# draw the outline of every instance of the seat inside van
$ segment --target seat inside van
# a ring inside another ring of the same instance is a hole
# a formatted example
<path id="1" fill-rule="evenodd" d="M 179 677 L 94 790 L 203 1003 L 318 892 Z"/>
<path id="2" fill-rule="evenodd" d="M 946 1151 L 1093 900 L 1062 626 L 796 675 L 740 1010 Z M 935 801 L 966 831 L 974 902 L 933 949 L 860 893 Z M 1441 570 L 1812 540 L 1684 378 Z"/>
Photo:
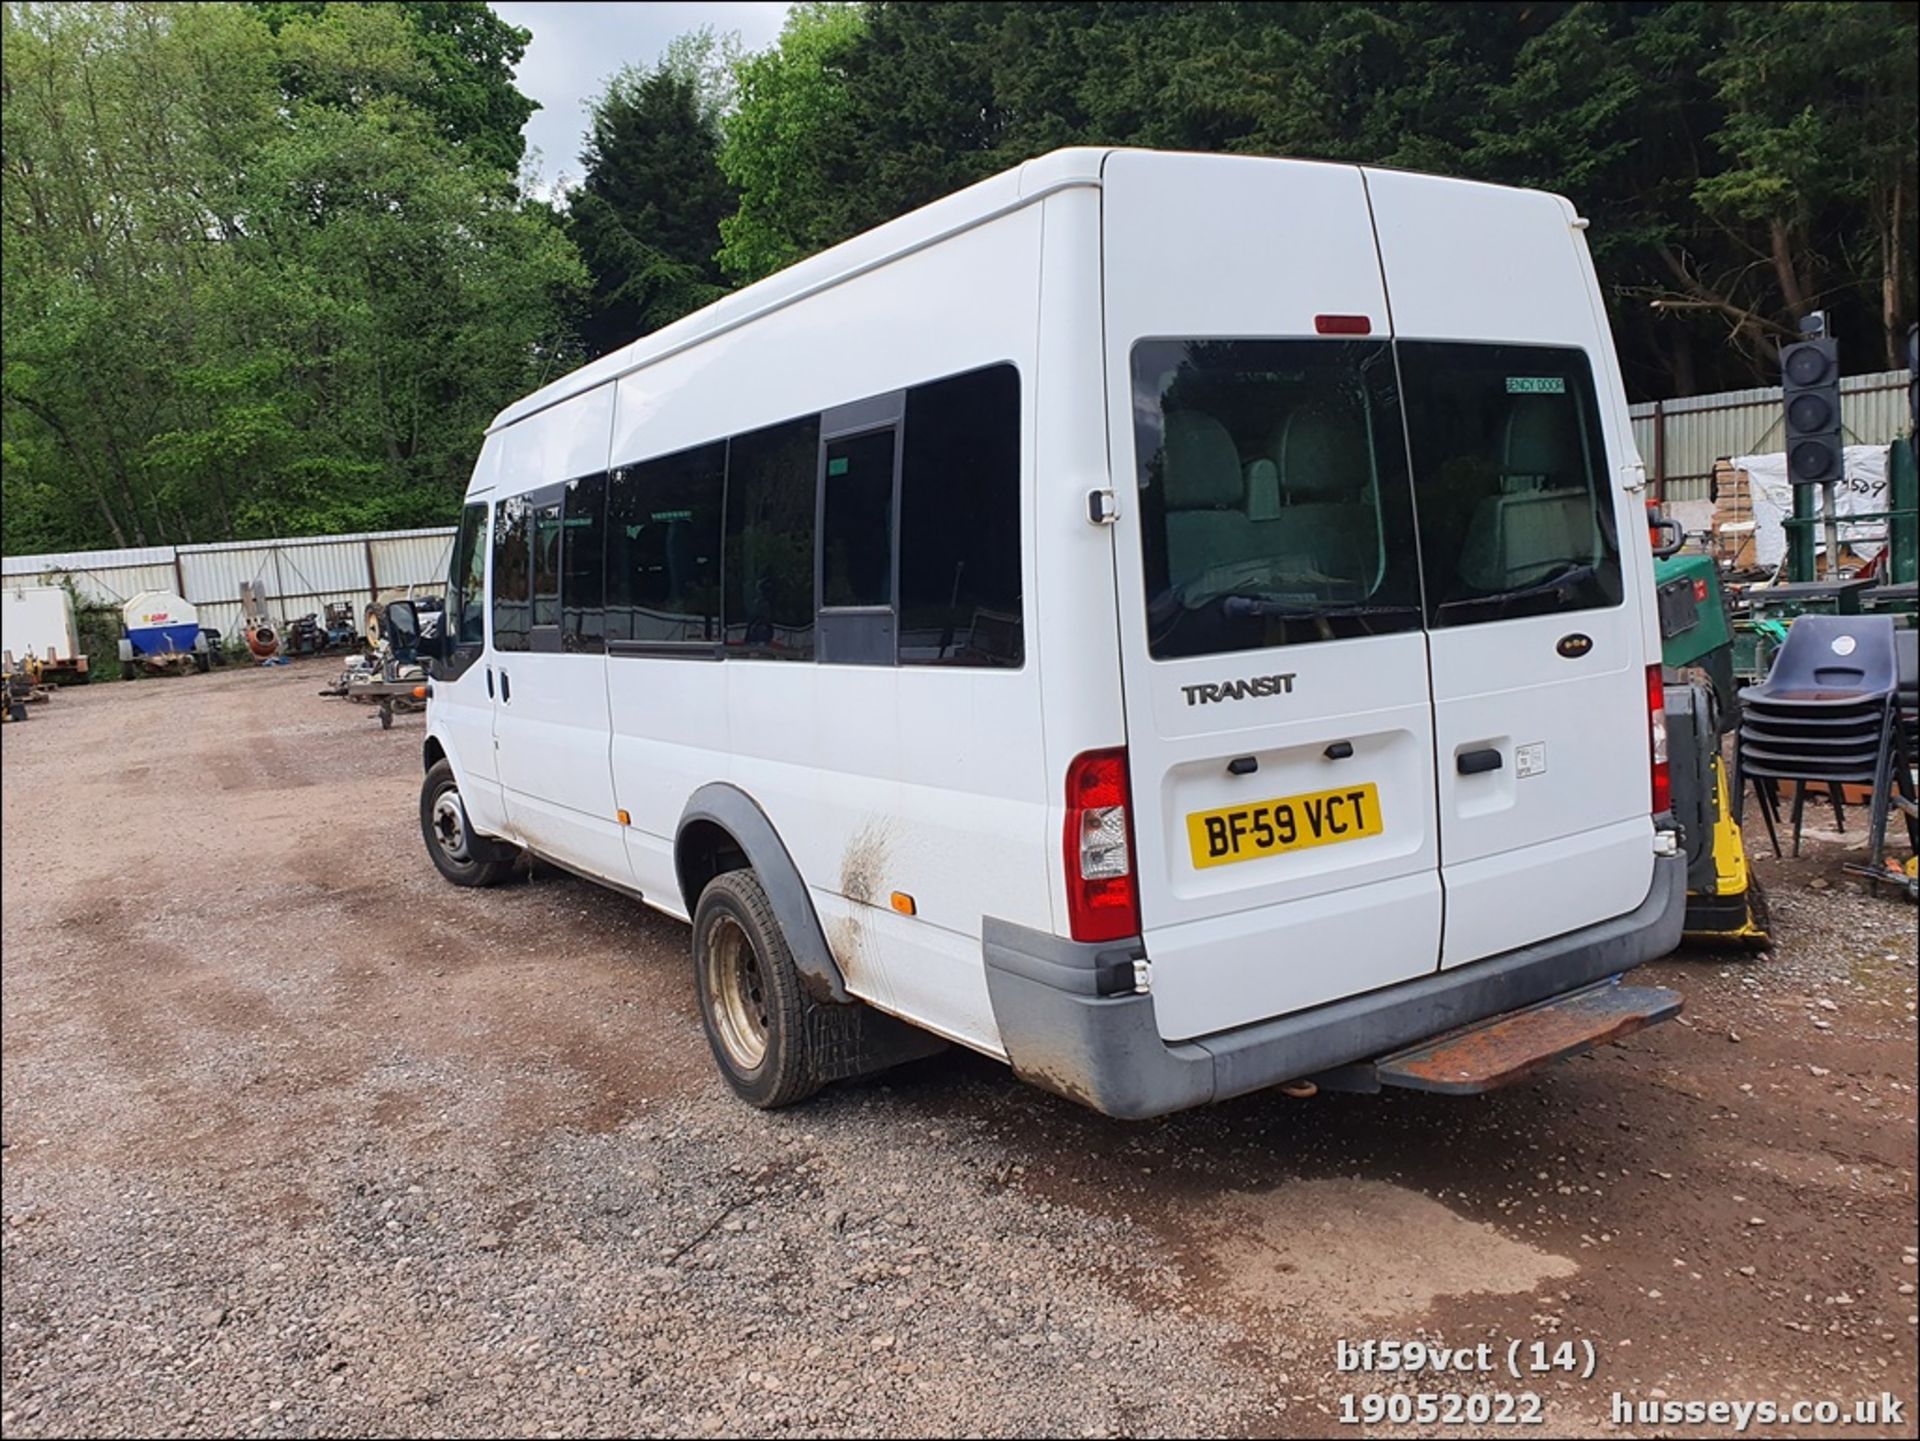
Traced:
<path id="1" fill-rule="evenodd" d="M 1477 592 L 1493 593 L 1538 583 L 1569 566 L 1598 561 L 1593 499 L 1586 486 L 1587 463 L 1580 449 L 1580 432 L 1565 397 L 1523 394 L 1512 401 L 1503 423 L 1499 492 L 1479 500 L 1462 549 L 1459 577 Z"/>
<path id="2" fill-rule="evenodd" d="M 1363 419 L 1331 405 L 1311 402 L 1294 410 L 1271 432 L 1263 451 L 1244 464 L 1229 427 L 1208 412 L 1190 409 L 1169 412 L 1166 418 L 1165 501 L 1169 574 L 1186 587 L 1223 568 L 1263 571 L 1262 584 L 1305 586 L 1318 593 L 1364 594 L 1371 578 L 1369 558 L 1377 548 L 1377 524 L 1368 497 L 1371 462 Z"/>
<path id="3" fill-rule="evenodd" d="M 1368 590 L 1370 552 L 1374 550 L 1377 528 L 1366 494 L 1372 467 L 1363 418 L 1349 410 L 1321 402 L 1295 408 L 1274 434 L 1269 449 L 1285 506 L 1281 514 L 1297 546 L 1304 549 L 1313 577 L 1356 595 Z"/>

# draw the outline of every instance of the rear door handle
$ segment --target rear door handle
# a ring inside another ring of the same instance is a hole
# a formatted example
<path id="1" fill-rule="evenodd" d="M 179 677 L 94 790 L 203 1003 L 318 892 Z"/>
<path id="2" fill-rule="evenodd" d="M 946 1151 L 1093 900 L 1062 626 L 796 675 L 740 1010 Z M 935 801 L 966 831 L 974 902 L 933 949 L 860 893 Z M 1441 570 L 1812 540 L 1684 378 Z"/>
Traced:
<path id="1" fill-rule="evenodd" d="M 1484 748 L 1459 753 L 1457 757 L 1457 769 L 1461 775 L 1470 775 L 1493 771 L 1499 769 L 1503 763 L 1500 751 L 1494 748 Z"/>
<path id="2" fill-rule="evenodd" d="M 490 699 L 494 698 L 495 691 L 492 668 L 489 666 L 483 668 L 485 672 L 485 681 L 487 693 Z"/>
<path id="3" fill-rule="evenodd" d="M 503 703 L 511 703 L 511 688 L 508 674 L 503 669 L 499 674 L 501 697 Z"/>

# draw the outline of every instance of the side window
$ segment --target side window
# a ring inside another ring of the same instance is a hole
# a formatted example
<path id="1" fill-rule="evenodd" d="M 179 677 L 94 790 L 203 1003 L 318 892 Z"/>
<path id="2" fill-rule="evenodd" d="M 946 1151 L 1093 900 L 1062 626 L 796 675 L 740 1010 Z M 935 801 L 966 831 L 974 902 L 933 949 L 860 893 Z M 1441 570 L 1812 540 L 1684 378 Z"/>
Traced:
<path id="1" fill-rule="evenodd" d="M 810 661 L 814 654 L 814 546 L 819 449 L 819 417 L 808 417 L 735 437 L 728 447 L 725 536 L 725 642 L 727 655 Z"/>
<path id="2" fill-rule="evenodd" d="M 833 408 L 822 414 L 819 465 L 819 523 L 816 552 L 817 636 L 819 660 L 831 663 L 893 665 L 896 661 L 895 529 L 900 460 L 899 439 L 905 392 L 896 391 Z"/>
<path id="3" fill-rule="evenodd" d="M 501 651 L 525 651 L 530 647 L 530 512 L 525 497 L 512 497 L 497 503 L 494 533 L 492 609 L 494 648 Z"/>
<path id="4" fill-rule="evenodd" d="M 562 514 L 562 649 L 575 652 L 601 652 L 604 648 L 606 617 L 604 599 L 604 533 L 607 475 L 602 473 L 571 480 L 566 486 Z"/>
<path id="5" fill-rule="evenodd" d="M 532 543 L 533 547 L 532 577 L 533 581 L 532 623 L 534 627 L 556 627 L 560 624 L 561 508 L 559 503 L 539 504 L 533 511 Z"/>
<path id="6" fill-rule="evenodd" d="M 658 643 L 714 643 L 719 640 L 723 501 L 727 447 L 723 440 L 615 472 L 609 485 L 605 572 L 608 639 Z"/>
<path id="7" fill-rule="evenodd" d="M 902 664 L 1019 667 L 1024 655 L 1021 582 L 1019 398 L 1018 373 L 1012 365 L 1001 365 L 909 389 L 906 399 L 900 504 L 898 661 Z"/>
<path id="8" fill-rule="evenodd" d="M 449 616 L 449 640 L 452 647 L 479 647 L 484 644 L 485 576 L 488 506 L 484 502 L 465 506 L 456 542 L 450 579 Z"/>
<path id="9" fill-rule="evenodd" d="M 893 602 L 892 535 L 896 434 L 892 428 L 832 440 L 826 445 L 821 541 L 821 608 L 887 607 Z"/>

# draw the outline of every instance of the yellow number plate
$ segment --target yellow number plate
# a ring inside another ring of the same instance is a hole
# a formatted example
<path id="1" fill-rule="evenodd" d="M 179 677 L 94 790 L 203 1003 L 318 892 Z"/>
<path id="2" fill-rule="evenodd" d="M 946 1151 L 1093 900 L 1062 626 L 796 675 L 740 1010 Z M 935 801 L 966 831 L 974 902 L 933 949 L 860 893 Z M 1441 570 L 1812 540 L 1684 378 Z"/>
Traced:
<path id="1" fill-rule="evenodd" d="M 1186 819 L 1194 867 L 1202 868 L 1382 834 L 1383 826 L 1376 784 L 1365 784 L 1192 814 Z"/>

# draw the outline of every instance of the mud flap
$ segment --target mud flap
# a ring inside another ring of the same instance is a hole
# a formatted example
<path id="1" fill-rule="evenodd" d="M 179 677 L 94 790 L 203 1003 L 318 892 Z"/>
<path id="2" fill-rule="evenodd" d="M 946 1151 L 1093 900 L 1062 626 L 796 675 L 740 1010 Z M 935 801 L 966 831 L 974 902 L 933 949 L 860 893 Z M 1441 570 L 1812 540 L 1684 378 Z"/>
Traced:
<path id="1" fill-rule="evenodd" d="M 1327 1089 L 1371 1092 L 1387 1086 L 1447 1094 L 1476 1094 L 1508 1085 L 1549 1064 L 1621 1038 L 1680 1013 L 1685 998 L 1668 988 L 1620 985 L 1616 978 L 1445 1034 L 1372 1061 L 1346 1066 L 1313 1079 Z"/>

